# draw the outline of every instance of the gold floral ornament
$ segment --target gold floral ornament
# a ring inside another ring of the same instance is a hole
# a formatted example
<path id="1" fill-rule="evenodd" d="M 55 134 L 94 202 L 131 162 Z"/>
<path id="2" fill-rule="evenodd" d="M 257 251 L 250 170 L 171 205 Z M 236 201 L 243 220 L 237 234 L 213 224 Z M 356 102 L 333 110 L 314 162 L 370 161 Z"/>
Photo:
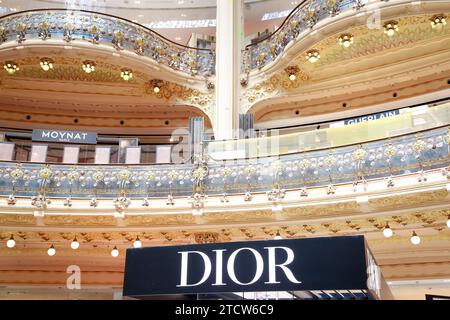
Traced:
<path id="1" fill-rule="evenodd" d="M 16 26 L 17 36 L 17 41 L 19 44 L 25 41 L 26 33 L 26 25 L 22 23 L 20 23 Z"/>
<path id="2" fill-rule="evenodd" d="M 104 173 L 101 171 L 96 171 L 93 175 L 92 177 L 94 181 L 95 182 L 97 183 L 102 181 L 104 178 Z"/>
<path id="3" fill-rule="evenodd" d="M 325 165 L 329 168 L 331 168 L 334 164 L 336 161 L 335 157 L 331 155 L 329 155 L 324 161 Z"/>
<path id="4" fill-rule="evenodd" d="M 123 48 L 123 39 L 124 35 L 122 31 L 118 30 L 115 30 L 113 34 L 113 38 L 111 42 L 112 42 L 113 46 L 118 50 L 124 49 Z"/>
<path id="5" fill-rule="evenodd" d="M 129 180 L 131 176 L 131 172 L 127 169 L 122 169 L 124 170 L 119 171 L 118 175 L 118 179 L 121 181 L 125 181 Z"/>
<path id="6" fill-rule="evenodd" d="M 154 179 L 155 175 L 156 174 L 152 171 L 147 171 L 146 173 L 145 171 L 144 178 L 147 182 L 153 181 L 152 180 Z"/>
<path id="7" fill-rule="evenodd" d="M 231 168 L 227 167 L 221 167 L 219 170 L 220 175 L 224 178 L 225 178 L 231 175 L 232 173 L 232 172 Z"/>
<path id="8" fill-rule="evenodd" d="M 142 37 L 138 37 L 135 41 L 134 48 L 135 52 L 140 55 L 143 55 L 145 50 L 145 41 Z"/>
<path id="9" fill-rule="evenodd" d="M 208 173 L 206 168 L 202 167 L 198 167 L 192 171 L 192 176 L 195 180 L 199 181 L 204 179 Z"/>
<path id="10" fill-rule="evenodd" d="M 311 163 L 310 162 L 308 159 L 302 159 L 299 164 L 300 169 L 303 171 L 307 170 L 310 166 Z"/>
<path id="11" fill-rule="evenodd" d="M 42 168 L 39 172 L 39 177 L 44 180 L 47 180 L 51 178 L 53 173 L 52 172 L 50 168 L 46 166 L 47 167 Z"/>
<path id="12" fill-rule="evenodd" d="M 90 32 L 92 36 L 91 41 L 94 44 L 98 44 L 100 40 L 100 32 L 97 26 L 95 25 L 94 25 L 90 28 Z"/>
<path id="13" fill-rule="evenodd" d="M 250 165 L 249 165 L 245 167 L 244 170 L 244 171 L 247 176 L 250 176 L 254 174 L 256 170 L 254 166 Z"/>
<path id="14" fill-rule="evenodd" d="M 263 66 L 263 65 L 266 58 L 266 54 L 265 52 L 261 52 L 257 57 L 257 59 L 256 63 L 259 69 L 260 68 Z"/>
<path id="15" fill-rule="evenodd" d="M 178 175 L 177 171 L 173 170 L 172 170 L 168 172 L 167 176 L 170 181 L 171 181 L 175 180 L 178 176 Z"/>
<path id="16" fill-rule="evenodd" d="M 78 179 L 80 175 L 79 175 L 78 171 L 75 170 L 77 169 L 75 169 L 71 170 L 68 174 L 67 177 L 70 183 L 72 183 L 76 181 L 77 179 L 78 181 Z"/>
<path id="17" fill-rule="evenodd" d="M 362 161 L 364 160 L 366 155 L 366 151 L 361 147 L 360 147 L 354 151 L 352 155 L 353 160 L 356 161 Z"/>
<path id="18" fill-rule="evenodd" d="M 424 140 L 418 139 L 413 145 L 413 150 L 418 154 L 425 150 L 426 146 L 426 144 Z"/>
<path id="19" fill-rule="evenodd" d="M 386 158 L 391 159 L 394 155 L 395 157 L 396 151 L 397 151 L 395 147 L 390 143 L 386 148 L 384 153 L 386 157 Z"/>
<path id="20" fill-rule="evenodd" d="M 49 27 L 50 27 L 47 22 L 46 23 L 45 21 L 40 24 L 40 30 L 37 36 L 43 40 L 47 40 L 46 39 L 51 37 L 51 32 L 50 34 Z"/>
<path id="21" fill-rule="evenodd" d="M 16 180 L 17 180 L 23 177 L 24 175 L 24 173 L 22 169 L 21 168 L 21 164 L 17 164 L 15 169 L 11 171 L 9 175 L 10 175 L 11 179 Z"/>

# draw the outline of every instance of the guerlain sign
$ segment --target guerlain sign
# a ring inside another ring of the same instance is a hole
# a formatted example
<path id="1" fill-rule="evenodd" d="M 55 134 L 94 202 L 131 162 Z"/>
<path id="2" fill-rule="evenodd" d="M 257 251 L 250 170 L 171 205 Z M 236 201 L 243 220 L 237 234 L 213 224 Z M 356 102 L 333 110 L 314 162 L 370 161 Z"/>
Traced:
<path id="1" fill-rule="evenodd" d="M 288 291 L 350 289 L 367 289 L 367 269 L 364 238 L 360 236 L 352 237 L 337 237 L 222 243 L 199 245 L 153 247 L 127 250 L 123 295 L 136 297 L 150 295 L 190 293 Z"/>
<path id="2" fill-rule="evenodd" d="M 97 144 L 97 134 L 89 132 L 70 131 L 54 130 L 43 130 L 37 129 L 32 131 L 32 140 L 35 141 L 56 142 L 65 143 L 88 144 Z"/>

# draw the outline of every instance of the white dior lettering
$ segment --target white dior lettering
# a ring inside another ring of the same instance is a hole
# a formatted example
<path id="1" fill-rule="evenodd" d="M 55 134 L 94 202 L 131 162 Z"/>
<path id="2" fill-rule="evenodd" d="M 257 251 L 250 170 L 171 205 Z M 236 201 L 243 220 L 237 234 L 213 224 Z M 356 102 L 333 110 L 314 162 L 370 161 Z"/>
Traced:
<path id="1" fill-rule="evenodd" d="M 264 265 L 263 259 L 261 255 L 255 250 L 251 248 L 241 248 L 232 253 L 228 261 L 227 266 L 227 271 L 232 281 L 240 285 L 249 285 L 254 283 L 258 281 L 262 274 L 263 273 Z M 256 260 L 256 268 L 255 275 L 252 281 L 245 283 L 240 282 L 236 277 L 234 265 L 237 254 L 243 250 L 248 250 L 253 253 L 254 256 Z"/>
<path id="2" fill-rule="evenodd" d="M 218 286 L 225 285 L 225 283 L 223 283 L 223 276 L 222 278 L 223 270 L 223 252 L 227 250 L 225 249 L 221 249 L 223 250 L 212 250 L 216 252 L 216 282 L 212 285 L 214 286 Z"/>
<path id="3" fill-rule="evenodd" d="M 292 272 L 287 266 L 293 262 L 295 257 L 293 252 L 290 248 L 284 247 L 264 247 L 268 250 L 268 254 L 269 260 L 268 259 L 269 269 L 269 281 L 265 284 L 275 284 L 280 282 L 276 280 L 276 267 L 279 267 L 285 274 L 288 279 L 293 283 L 302 283 L 296 279 Z M 287 257 L 286 261 L 281 264 L 276 264 L 276 259 L 275 250 L 278 249 L 282 249 L 287 253 Z"/>
<path id="4" fill-rule="evenodd" d="M 245 247 L 236 250 L 229 255 L 228 261 L 226 261 L 226 271 L 230 280 L 236 284 L 246 286 L 251 285 L 259 281 L 263 274 L 265 265 L 263 257 L 260 252 L 252 248 Z M 181 269 L 180 284 L 176 287 L 191 287 L 198 286 L 206 282 L 210 277 L 212 269 L 212 262 L 208 255 L 200 251 L 182 251 L 178 252 L 181 256 Z M 264 247 L 267 251 L 268 281 L 264 282 L 266 284 L 277 284 L 282 283 L 277 280 L 277 270 L 281 270 L 289 281 L 296 284 L 303 283 L 297 280 L 292 271 L 288 266 L 294 261 L 295 257 L 293 250 L 287 247 L 277 246 L 279 247 Z M 243 251 L 249 251 L 253 256 L 256 262 L 256 269 L 252 280 L 246 283 L 239 280 L 236 275 L 236 257 Z M 188 278 L 189 256 L 197 254 L 202 258 L 204 267 L 203 274 L 200 280 L 195 283 L 189 283 Z M 224 253 L 227 249 L 221 249 L 217 250 L 212 250 L 215 254 L 215 282 L 210 285 L 214 286 L 225 286 L 226 284 L 223 279 L 224 259 Z M 282 250 L 287 254 L 286 260 L 280 263 L 276 261 L 276 254 L 277 250 Z"/>
<path id="5" fill-rule="evenodd" d="M 180 285 L 176 285 L 179 287 L 184 287 L 197 286 L 203 283 L 209 278 L 211 271 L 212 268 L 210 259 L 208 257 L 205 253 L 198 251 L 187 251 L 183 252 L 177 252 L 180 253 L 182 257 L 181 270 L 181 278 Z M 188 257 L 189 253 L 192 253 L 199 254 L 202 258 L 204 262 L 205 267 L 203 276 L 201 280 L 194 284 L 187 284 L 187 278 L 188 272 L 187 274 L 188 266 Z"/>

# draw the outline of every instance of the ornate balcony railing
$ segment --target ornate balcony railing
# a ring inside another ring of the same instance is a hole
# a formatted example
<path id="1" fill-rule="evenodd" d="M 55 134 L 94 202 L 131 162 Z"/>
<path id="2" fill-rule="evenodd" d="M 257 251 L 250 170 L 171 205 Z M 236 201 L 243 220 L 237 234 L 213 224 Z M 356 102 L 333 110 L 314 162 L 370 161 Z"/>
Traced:
<path id="1" fill-rule="evenodd" d="M 189 47 L 178 44 L 145 27 L 122 18 L 95 12 L 80 10 L 49 9 L 18 12 L 0 17 L 0 45 L 9 41 L 16 41 L 20 44 L 29 39 L 40 39 L 44 41 L 51 38 L 62 39 L 67 42 L 86 41 L 92 43 L 92 45 L 105 44 L 113 46 L 117 50 L 126 50 L 134 52 L 139 55 L 151 58 L 159 63 L 167 66 L 174 70 L 193 75 L 209 76 L 214 74 L 214 54 L 212 50 Z"/>
<path id="2" fill-rule="evenodd" d="M 299 190 L 299 196 L 308 197 L 308 187 L 326 187 L 326 194 L 333 194 L 340 184 L 353 184 L 355 192 L 365 190 L 370 179 L 385 179 L 386 188 L 395 186 L 396 177 L 417 172 L 419 182 L 426 181 L 426 170 L 439 169 L 450 180 L 450 128 L 442 127 L 420 132 L 359 144 L 286 155 L 275 158 L 269 157 L 250 159 L 219 163 L 205 157 L 192 164 L 149 166 L 142 165 L 138 166 L 52 165 L 28 163 L 18 164 L 10 162 L 0 162 L 0 195 L 9 196 L 8 203 L 14 206 L 17 197 L 29 197 L 32 204 L 38 209 L 45 209 L 50 203 L 48 198 L 59 197 L 66 198 L 66 205 L 71 206 L 71 197 L 91 199 L 91 206 L 95 207 L 100 199 L 108 199 L 120 210 L 126 208 L 132 200 L 140 202 L 147 207 L 151 198 L 166 198 L 167 205 L 172 205 L 177 197 L 191 196 L 193 204 L 202 202 L 206 195 L 219 195 L 224 202 L 228 202 L 227 195 L 236 194 L 243 194 L 245 201 L 251 201 L 253 193 L 267 193 L 268 201 L 277 201 L 283 198 L 286 189 Z"/>
<path id="3" fill-rule="evenodd" d="M 352 9 L 357 10 L 361 9 L 365 4 L 367 0 L 304 0 L 290 13 L 283 23 L 277 30 L 266 37 L 247 46 L 243 53 L 243 66 L 242 70 L 247 73 L 255 69 L 259 69 L 276 60 L 277 57 L 283 53 L 287 45 L 297 38 L 297 36 L 306 30 L 310 29 L 320 21 L 326 18 L 335 16 L 344 11 Z"/>

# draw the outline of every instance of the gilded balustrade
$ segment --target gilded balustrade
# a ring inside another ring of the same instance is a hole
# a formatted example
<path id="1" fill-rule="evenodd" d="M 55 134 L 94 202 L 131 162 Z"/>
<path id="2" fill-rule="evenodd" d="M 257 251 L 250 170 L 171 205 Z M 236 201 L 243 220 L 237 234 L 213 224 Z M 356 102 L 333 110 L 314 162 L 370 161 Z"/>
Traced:
<path id="1" fill-rule="evenodd" d="M 68 43 L 80 41 L 90 42 L 93 46 L 101 44 L 111 45 L 118 51 L 125 50 L 134 52 L 138 55 L 148 57 L 174 70 L 189 74 L 207 77 L 214 74 L 214 54 L 211 50 L 195 48 L 180 45 L 165 38 L 153 31 L 143 26 L 121 18 L 100 13 L 81 10 L 49 9 L 45 10 L 36 10 L 19 12 L 0 17 L 0 45 L 6 42 L 15 41 L 20 45 L 31 39 L 40 39 L 44 41 L 50 39 L 61 39 Z"/>
<path id="2" fill-rule="evenodd" d="M 100 199 L 112 199 L 119 211 L 127 207 L 131 201 L 140 201 L 143 206 L 148 206 L 152 198 L 167 198 L 167 205 L 172 205 L 178 197 L 193 196 L 190 200 L 202 199 L 207 195 L 221 195 L 224 202 L 228 202 L 227 195 L 242 194 L 246 201 L 251 201 L 253 193 L 267 192 L 268 201 L 275 201 L 283 198 L 286 189 L 300 190 L 299 196 L 307 197 L 309 187 L 326 186 L 328 194 L 333 194 L 341 183 L 353 183 L 355 191 L 364 189 L 368 180 L 375 179 L 384 179 L 387 187 L 393 187 L 397 176 L 418 172 L 419 181 L 425 181 L 427 177 L 423 173 L 431 169 L 438 169 L 450 179 L 450 128 L 445 126 L 433 129 L 365 143 L 277 156 L 219 162 L 206 158 L 200 165 L 192 164 L 119 166 L 70 165 L 0 162 L 0 194 L 8 198 L 8 204 L 14 205 L 18 196 L 30 197 L 33 205 L 43 210 L 51 204 L 50 199 L 56 197 L 67 198 L 66 205 L 71 206 L 71 197 L 91 199 L 91 206 L 95 207 Z"/>
<path id="3" fill-rule="evenodd" d="M 304 0 L 290 13 L 281 27 L 271 34 L 266 37 L 247 46 L 243 53 L 243 65 L 242 70 L 247 73 L 253 70 L 262 68 L 275 60 L 284 52 L 285 48 L 303 32 L 312 28 L 321 20 L 338 15 L 343 11 L 352 10 L 358 11 L 365 6 L 366 0 L 318 0 L 310 1 Z"/>

